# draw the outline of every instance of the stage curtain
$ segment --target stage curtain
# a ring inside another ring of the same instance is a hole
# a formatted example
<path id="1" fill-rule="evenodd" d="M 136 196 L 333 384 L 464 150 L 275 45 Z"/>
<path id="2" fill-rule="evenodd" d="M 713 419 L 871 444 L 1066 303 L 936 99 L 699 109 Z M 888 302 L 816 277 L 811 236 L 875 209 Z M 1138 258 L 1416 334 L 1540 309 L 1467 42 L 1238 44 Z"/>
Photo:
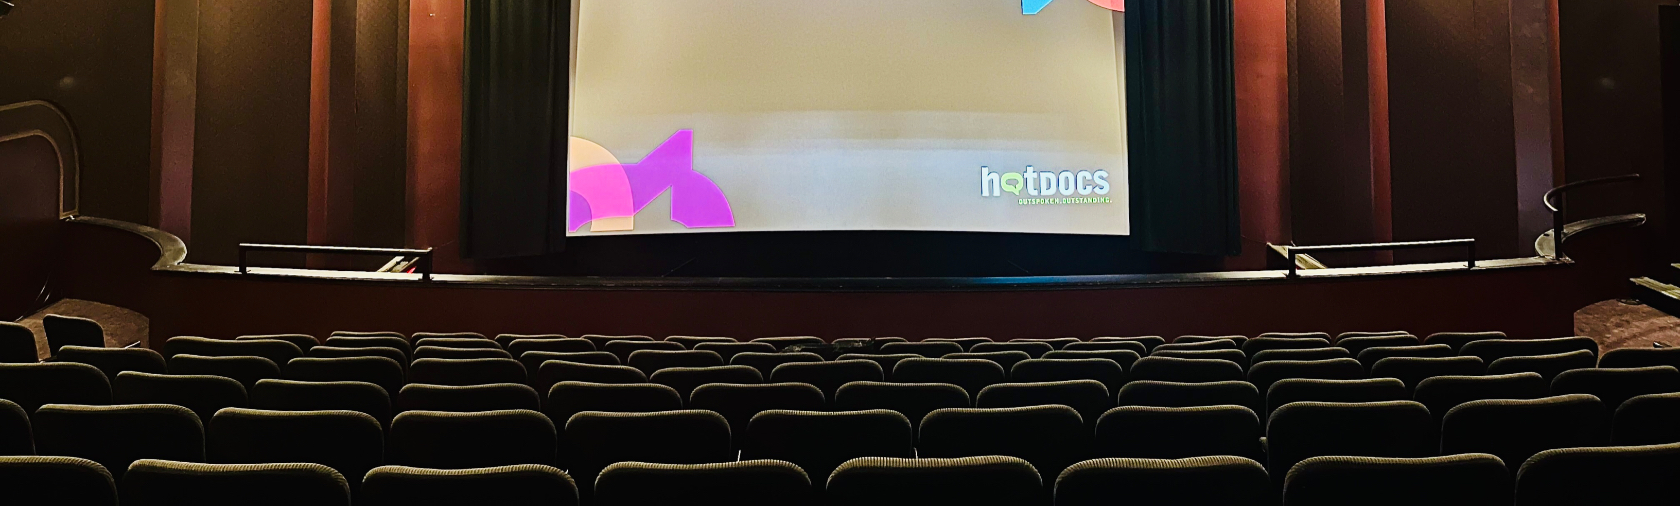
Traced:
<path id="1" fill-rule="evenodd" d="M 1148 251 L 1218 255 L 1240 254 L 1233 55 L 1232 42 L 1233 27 L 1232 0 L 1128 0 L 1126 16 L 1128 127 L 1130 156 L 1131 230 L 1135 246 Z"/>
<path id="2" fill-rule="evenodd" d="M 567 52 L 559 50 L 563 35 L 556 28 L 569 26 L 569 7 L 561 8 L 555 0 L 468 0 L 466 6 L 462 173 L 462 256 L 481 259 L 537 256 L 563 248 L 566 193 L 564 173 L 565 129 L 564 73 L 558 70 Z"/>

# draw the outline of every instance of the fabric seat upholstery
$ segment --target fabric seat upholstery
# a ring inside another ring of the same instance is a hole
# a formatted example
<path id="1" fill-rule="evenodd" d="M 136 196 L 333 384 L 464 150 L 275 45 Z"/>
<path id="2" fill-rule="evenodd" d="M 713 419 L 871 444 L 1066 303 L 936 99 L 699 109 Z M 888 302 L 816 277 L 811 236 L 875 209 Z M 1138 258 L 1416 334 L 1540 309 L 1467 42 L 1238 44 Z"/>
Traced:
<path id="1" fill-rule="evenodd" d="M 579 413 L 566 422 L 564 436 L 565 466 L 577 482 L 593 484 L 600 472 L 613 463 L 634 461 L 658 464 L 706 464 L 736 461 L 727 421 L 715 412 L 696 410 L 685 410 L 650 413 L 612 413 L 589 411 Z M 591 495 L 592 487 L 584 487 L 580 491 L 586 499 Z"/>
<path id="2" fill-rule="evenodd" d="M 166 339 L 162 349 L 162 355 L 167 358 L 182 354 L 188 354 L 202 356 L 256 356 L 266 358 L 278 364 L 283 364 L 292 359 L 304 356 L 303 350 L 290 342 L 279 340 L 248 340 L 244 341 L 186 336 L 179 336 Z"/>
<path id="3" fill-rule="evenodd" d="M 745 460 L 747 461 L 706 464 L 659 464 L 640 462 L 621 462 L 610 465 L 600 473 L 595 483 L 595 504 L 602 506 L 630 506 L 676 504 L 704 504 L 756 506 L 814 504 L 812 481 L 804 470 L 788 462 L 773 460 Z"/>
<path id="4" fill-rule="evenodd" d="M 1574 369 L 1588 369 L 1596 367 L 1597 358 L 1588 350 L 1577 350 L 1570 352 L 1541 355 L 1529 355 L 1500 358 L 1487 365 L 1487 374 L 1506 374 L 1524 372 L 1536 372 L 1549 382 L 1562 372 Z"/>
<path id="5" fill-rule="evenodd" d="M 62 362 L 72 362 L 92 365 L 100 369 L 108 379 L 114 379 L 120 372 L 129 371 L 157 374 L 167 373 L 168 369 L 166 361 L 161 354 L 147 348 L 93 348 L 77 346 L 63 346 L 53 359 Z"/>
<path id="6" fill-rule="evenodd" d="M 715 352 L 699 350 L 639 350 L 630 354 L 626 364 L 639 370 L 650 376 L 661 369 L 677 367 L 712 367 L 725 365 L 720 355 Z"/>
<path id="7" fill-rule="evenodd" d="M 506 410 L 463 413 L 428 411 L 410 411 L 399 414 L 393 419 L 388 437 L 387 464 L 444 469 L 459 469 L 528 464 L 550 465 L 556 461 L 557 430 L 549 418 L 538 412 L 526 410 Z"/>
<path id="8" fill-rule="evenodd" d="M 354 411 L 279 411 L 231 408 L 218 412 L 210 421 L 206 435 L 207 456 L 210 463 L 227 464 L 256 464 L 286 462 L 307 462 L 325 465 L 339 472 L 351 485 L 358 484 L 368 471 L 380 465 L 384 457 L 384 430 L 380 422 L 367 414 Z"/>
<path id="9" fill-rule="evenodd" d="M 976 408 L 1007 408 L 1054 404 L 1071 407 L 1079 413 L 1088 426 L 1094 427 L 1100 417 L 1114 406 L 1113 397 L 1102 383 L 1092 380 L 1070 380 L 1066 381 L 1023 383 L 1002 383 L 989 386 L 981 390 L 975 401 Z"/>
<path id="10" fill-rule="evenodd" d="M 196 415 L 184 407 L 162 404 L 99 406 L 48 404 L 35 411 L 32 421 L 37 452 L 46 455 L 70 456 L 89 459 L 111 470 L 114 477 L 121 479 L 131 463 L 137 460 L 153 458 L 189 462 L 202 462 L 205 456 L 203 427 Z"/>
<path id="11" fill-rule="evenodd" d="M 1126 372 L 1116 363 L 1111 360 L 1093 359 L 1035 359 L 1019 362 L 1010 372 L 1010 381 L 1026 383 L 1051 382 L 1077 380 L 1093 380 L 1103 384 L 1109 392 L 1117 392 L 1126 382 Z"/>
<path id="12" fill-rule="evenodd" d="M 854 458 L 867 457 L 915 458 L 911 424 L 903 414 L 887 410 L 824 412 L 778 410 L 759 412 L 751 420 L 743 438 L 741 459 L 774 459 L 793 463 L 810 474 L 824 476 L 831 474 L 840 465 Z"/>
<path id="13" fill-rule="evenodd" d="M 1191 407 L 1201 406 L 1234 405 L 1245 407 L 1256 413 L 1264 413 L 1264 398 L 1253 385 L 1244 381 L 1233 381 L 1194 383 L 1187 383 L 1156 381 L 1132 381 L 1120 390 L 1116 405 L 1122 406 Z"/>
<path id="14" fill-rule="evenodd" d="M 767 380 L 773 383 L 806 383 L 817 387 L 823 392 L 826 399 L 832 399 L 839 388 L 848 383 L 856 381 L 885 382 L 885 374 L 878 363 L 867 360 L 838 360 L 826 362 L 788 363 L 775 366 Z"/>
<path id="15" fill-rule="evenodd" d="M 249 407 L 266 410 L 299 411 L 344 410 L 365 413 L 388 426 L 393 415 L 391 398 L 382 387 L 372 383 L 356 381 L 333 381 L 323 382 L 268 379 L 260 381 L 250 389 Z"/>
<path id="16" fill-rule="evenodd" d="M 123 506 L 218 506 L 226 504 L 233 498 L 243 506 L 274 506 L 297 505 L 326 506 L 350 506 L 351 494 L 349 484 L 342 475 L 324 465 L 305 463 L 249 464 L 204 464 L 154 460 L 142 460 L 134 463 L 120 485 L 120 501 Z"/>
<path id="17" fill-rule="evenodd" d="M 1536 373 L 1516 373 L 1518 374 L 1483 376 L 1438 376 L 1422 380 L 1414 390 L 1413 398 L 1426 406 L 1438 421 L 1452 408 L 1465 402 L 1486 399 L 1536 399 L 1548 396 L 1548 384 Z"/>
<path id="18" fill-rule="evenodd" d="M 860 410 L 885 409 L 899 412 L 908 418 L 912 426 L 919 433 L 921 423 L 929 413 L 946 408 L 967 408 L 973 405 L 969 394 L 957 385 L 942 383 L 908 383 L 854 382 L 843 386 L 838 390 L 832 405 L 835 410 Z"/>
<path id="19" fill-rule="evenodd" d="M 684 403 L 678 392 L 668 386 L 657 384 L 609 384 L 578 382 L 561 382 L 555 384 L 549 392 L 546 413 L 562 427 L 574 414 L 585 411 L 624 412 L 648 412 L 675 411 L 683 409 Z"/>
<path id="20" fill-rule="evenodd" d="M 1264 467 L 1251 459 L 1234 456 L 1208 456 L 1173 460 L 1126 458 L 1106 458 L 1083 461 L 1068 468 L 1055 481 L 1055 505 L 1060 506 L 1105 506 L 1115 504 L 1117 498 L 1124 497 L 1127 504 L 1154 505 L 1262 505 L 1275 504 L 1276 498 Z"/>
<path id="21" fill-rule="evenodd" d="M 117 404 L 172 404 L 186 407 L 202 420 L 207 420 L 222 408 L 246 406 L 248 400 L 247 389 L 234 379 L 218 376 L 153 374 L 131 371 L 125 371 L 118 374 L 112 384 L 113 402 Z"/>
<path id="22" fill-rule="evenodd" d="M 1423 405 L 1412 401 L 1349 403 L 1298 402 L 1283 405 L 1274 411 L 1267 425 L 1268 469 L 1276 483 L 1281 483 L 1287 472 L 1299 462 L 1311 457 L 1333 455 L 1402 458 L 1415 458 L 1433 456 L 1437 448 L 1436 429 L 1432 416 Z"/>
<path id="23" fill-rule="evenodd" d="M 400 390 L 394 404 L 398 411 L 422 410 L 431 411 L 455 411 L 460 412 L 510 410 L 529 410 L 536 411 L 542 409 L 542 398 L 533 388 L 522 383 L 507 383 L 457 386 L 414 383 L 406 385 Z"/>
<path id="24" fill-rule="evenodd" d="M 691 409 L 714 411 L 724 417 L 729 424 L 732 435 L 743 435 L 747 433 L 748 425 L 753 416 L 761 412 L 773 410 L 806 411 L 821 411 L 827 408 L 823 392 L 812 385 L 803 383 L 733 384 L 712 383 L 699 386 L 692 391 L 690 400 L 686 406 Z M 734 443 L 738 446 L 743 443 L 742 438 L 736 437 Z"/>
<path id="25" fill-rule="evenodd" d="M 1662 393 L 1680 392 L 1680 371 L 1671 366 L 1657 366 L 1642 368 L 1587 369 L 1570 370 L 1559 374 L 1552 382 L 1551 391 L 1552 395 L 1583 393 L 1597 396 L 1612 413 L 1626 400 L 1639 395 Z"/>
<path id="26" fill-rule="evenodd" d="M 169 373 L 177 375 L 207 375 L 227 377 L 238 381 L 248 390 L 263 379 L 281 378 L 281 367 L 267 358 L 253 356 L 211 357 L 183 354 L 168 358 Z"/>
<path id="27" fill-rule="evenodd" d="M 95 321 L 91 319 L 53 314 L 43 315 L 43 328 L 48 346 L 49 354 L 54 355 L 64 346 L 79 346 L 101 348 L 106 346 L 103 327 Z"/>
<path id="28" fill-rule="evenodd" d="M 0 490 L 4 490 L 8 502 L 22 505 L 117 506 L 118 490 L 114 478 L 104 467 L 91 460 L 72 457 L 27 455 L 23 456 L 0 456 Z"/>
<path id="29" fill-rule="evenodd" d="M 1516 474 L 1516 506 L 1556 506 L 1590 504 L 1661 504 L 1671 502 L 1680 495 L 1680 481 L 1673 478 L 1680 473 L 1680 444 L 1557 449 L 1540 452 L 1522 465 Z M 1614 486 L 1595 487 L 1582 484 L 1614 483 Z"/>
<path id="30" fill-rule="evenodd" d="M 411 363 L 410 380 L 415 383 L 461 386 L 507 383 L 523 384 L 527 382 L 526 370 L 518 361 L 508 358 L 440 359 L 421 358 Z"/>
<path id="31" fill-rule="evenodd" d="M 1526 462 L 1528 458 L 1541 451 L 1555 448 L 1601 446 L 1609 443 L 1608 414 L 1603 403 L 1590 395 L 1576 394 L 1524 400 L 1501 399 L 1472 401 L 1461 404 L 1448 411 L 1442 419 L 1440 443 L 1442 453 L 1486 453 L 1494 455 L 1506 462 Z"/>
<path id="32" fill-rule="evenodd" d="M 410 506 L 422 504 L 530 504 L 539 497 L 544 505 L 571 506 L 580 504 L 576 483 L 565 473 L 551 466 L 526 464 L 520 465 L 455 470 L 433 469 L 399 466 L 380 466 L 368 472 L 355 503 L 365 506 Z"/>
<path id="33" fill-rule="evenodd" d="M 918 355 L 924 358 L 939 358 L 952 353 L 962 353 L 966 351 L 961 345 L 953 342 L 929 341 L 917 342 L 887 343 L 880 346 L 879 353 L 884 354 L 911 354 Z"/>
<path id="34" fill-rule="evenodd" d="M 743 365 L 694 368 L 669 368 L 657 371 L 649 381 L 676 389 L 685 404 L 695 389 L 705 384 L 763 384 L 763 376 L 758 369 Z"/>
<path id="35" fill-rule="evenodd" d="M 946 504 L 970 506 L 1009 506 L 1043 503 L 1044 486 L 1038 470 L 1025 460 L 1004 455 L 960 458 L 926 458 L 910 459 L 871 457 L 855 459 L 841 465 L 829 478 L 826 495 L 834 506 L 870 506 L 881 505 L 904 506 L 923 504 Z"/>
<path id="36" fill-rule="evenodd" d="M 1485 366 L 1480 358 L 1471 356 L 1458 356 L 1456 357 L 1391 357 L 1377 361 L 1371 368 L 1371 377 L 1386 377 L 1399 379 L 1405 384 L 1409 392 L 1414 390 L 1423 380 L 1438 376 L 1479 376 L 1485 374 Z"/>
<path id="37" fill-rule="evenodd" d="M 1513 485 L 1511 474 L 1499 459 L 1487 454 L 1462 454 L 1440 457 L 1416 458 L 1388 458 L 1333 456 L 1315 457 L 1303 461 L 1291 469 L 1285 478 L 1283 501 L 1284 506 L 1327 506 L 1348 504 L 1355 497 L 1361 505 L 1386 506 L 1437 505 L 1502 506 L 1511 504 Z"/>
<path id="38" fill-rule="evenodd" d="M 790 363 L 807 363 L 824 362 L 822 356 L 812 353 L 805 352 L 789 353 L 770 353 L 745 352 L 736 354 L 729 360 L 729 365 L 736 366 L 748 366 L 758 370 L 762 378 L 769 378 L 774 369 L 780 365 Z"/>
<path id="39" fill-rule="evenodd" d="M 1129 379 L 1133 381 L 1161 381 L 1187 383 L 1205 382 L 1246 381 L 1243 368 L 1238 364 L 1228 360 L 1210 359 L 1188 359 L 1169 357 L 1150 356 L 1139 359 L 1130 372 Z"/>
<path id="40" fill-rule="evenodd" d="M 1104 457 L 1170 459 L 1223 455 L 1233 455 L 1257 460 L 1263 457 L 1261 446 L 1263 426 L 1257 414 L 1247 408 L 1234 405 L 1169 408 L 1165 407 L 1125 406 L 1113 408 L 1101 416 L 1095 427 L 1096 456 Z"/>
<path id="41" fill-rule="evenodd" d="M 975 396 L 984 387 L 1005 381 L 1006 373 L 997 363 L 984 360 L 962 360 L 917 358 L 903 360 L 896 365 L 892 375 L 895 382 L 912 383 L 942 383 L 955 384 Z"/>
<path id="42" fill-rule="evenodd" d="M 1680 393 L 1639 395 L 1623 402 L 1614 412 L 1611 444 L 1620 446 L 1680 443 Z"/>
<path id="43" fill-rule="evenodd" d="M 67 404 L 102 405 L 111 403 L 111 390 L 108 381 L 99 369 L 87 364 L 46 362 L 25 364 L 0 364 L 0 398 L 12 401 L 29 413 L 33 413 L 41 406 L 47 404 Z"/>
<path id="44" fill-rule="evenodd" d="M 1266 395 L 1268 409 L 1264 414 L 1268 416 L 1279 407 L 1292 402 L 1310 401 L 1321 402 L 1377 402 L 1410 400 L 1410 396 L 1401 382 L 1393 378 L 1379 378 L 1352 380 L 1292 379 L 1279 380 L 1273 384 Z"/>
<path id="45" fill-rule="evenodd" d="M 936 410 L 925 417 L 919 427 L 918 456 L 941 458 L 1001 455 L 1023 458 L 1045 475 L 1055 475 L 1068 466 L 1086 458 L 1090 450 L 1091 435 L 1076 410 L 1055 404 L 1019 408 L 951 408 Z"/>
<path id="46" fill-rule="evenodd" d="M 394 396 L 405 383 L 404 370 L 401 364 L 384 357 L 346 357 L 344 358 L 298 358 L 286 363 L 282 370 L 282 378 L 287 380 L 328 382 L 337 381 L 358 381 L 378 385 L 386 391 L 388 397 Z"/>

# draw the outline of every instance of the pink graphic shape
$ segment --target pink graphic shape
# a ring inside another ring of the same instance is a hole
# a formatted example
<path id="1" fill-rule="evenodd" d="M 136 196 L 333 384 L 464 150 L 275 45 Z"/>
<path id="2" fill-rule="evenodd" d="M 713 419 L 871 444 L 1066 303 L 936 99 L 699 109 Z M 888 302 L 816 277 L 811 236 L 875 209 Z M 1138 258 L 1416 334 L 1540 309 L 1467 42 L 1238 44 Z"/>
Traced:
<path id="1" fill-rule="evenodd" d="M 568 231 L 575 231 L 591 221 L 599 219 L 634 216 L 669 188 L 672 192 L 671 219 L 689 228 L 731 227 L 735 225 L 733 213 L 726 196 L 716 184 L 704 175 L 693 170 L 693 130 L 680 130 L 636 164 L 612 164 L 587 167 L 569 173 Z"/>
<path id="2" fill-rule="evenodd" d="M 1094 4 L 1115 11 L 1124 12 L 1125 0 L 1089 0 Z"/>

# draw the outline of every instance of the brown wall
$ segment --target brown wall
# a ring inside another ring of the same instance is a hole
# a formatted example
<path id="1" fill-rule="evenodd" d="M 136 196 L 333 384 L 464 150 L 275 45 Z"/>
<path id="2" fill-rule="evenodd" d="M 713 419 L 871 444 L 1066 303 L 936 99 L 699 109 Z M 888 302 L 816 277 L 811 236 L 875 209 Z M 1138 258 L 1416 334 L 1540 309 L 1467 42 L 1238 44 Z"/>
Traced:
<path id="1" fill-rule="evenodd" d="M 34 304 L 51 271 L 54 237 L 58 229 L 59 205 L 60 163 L 56 149 L 46 137 L 31 136 L 0 142 L 0 218 L 0 239 L 8 246 L 0 248 L 0 320 L 11 321 L 28 315 L 38 308 Z"/>
<path id="2" fill-rule="evenodd" d="M 1265 244 L 1288 242 L 1290 222 L 1289 141 L 1288 33 L 1286 0 L 1243 0 L 1235 2 L 1234 44 L 1239 172 L 1239 201 L 1242 237 L 1242 255 L 1227 262 L 1226 268 L 1236 270 L 1264 269 L 1270 253 Z"/>
<path id="3" fill-rule="evenodd" d="M 1291 0 L 1291 40 L 1290 189 L 1292 217 L 1292 239 L 1299 244 L 1312 245 L 1376 242 L 1374 179 L 1371 134 L 1371 95 L 1368 0 Z M 1370 262 L 1371 254 L 1353 255 L 1330 255 L 1319 258 L 1337 265 L 1349 265 L 1350 261 Z"/>

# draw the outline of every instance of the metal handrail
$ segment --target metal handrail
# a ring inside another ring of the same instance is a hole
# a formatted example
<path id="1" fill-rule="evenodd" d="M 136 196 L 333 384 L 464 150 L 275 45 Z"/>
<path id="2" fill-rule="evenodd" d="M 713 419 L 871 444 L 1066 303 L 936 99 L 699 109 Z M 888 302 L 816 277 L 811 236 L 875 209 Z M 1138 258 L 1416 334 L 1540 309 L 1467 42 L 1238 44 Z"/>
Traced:
<path id="1" fill-rule="evenodd" d="M 1641 178 L 1641 174 L 1626 174 L 1622 175 L 1591 179 L 1562 185 L 1549 190 L 1543 196 L 1544 203 L 1553 215 L 1553 258 L 1564 258 L 1562 243 L 1564 239 L 1564 230 L 1566 225 L 1564 196 L 1566 192 L 1584 187 L 1605 184 L 1637 180 Z"/>
<path id="2" fill-rule="evenodd" d="M 1475 269 L 1476 257 L 1475 239 L 1452 239 L 1444 240 L 1377 243 L 1309 246 L 1283 246 L 1288 256 L 1290 265 L 1287 277 L 1299 277 L 1296 259 L 1299 254 L 1305 252 L 1340 252 L 1381 251 L 1435 248 L 1453 246 L 1466 246 L 1468 268 Z"/>
<path id="3" fill-rule="evenodd" d="M 414 256 L 419 258 L 420 265 L 418 269 L 422 275 L 422 281 L 431 281 L 433 272 L 433 248 L 417 249 L 348 247 L 296 245 L 262 244 L 240 243 L 238 247 L 238 273 L 248 274 L 247 253 L 255 251 L 288 252 L 368 255 L 389 255 Z"/>

